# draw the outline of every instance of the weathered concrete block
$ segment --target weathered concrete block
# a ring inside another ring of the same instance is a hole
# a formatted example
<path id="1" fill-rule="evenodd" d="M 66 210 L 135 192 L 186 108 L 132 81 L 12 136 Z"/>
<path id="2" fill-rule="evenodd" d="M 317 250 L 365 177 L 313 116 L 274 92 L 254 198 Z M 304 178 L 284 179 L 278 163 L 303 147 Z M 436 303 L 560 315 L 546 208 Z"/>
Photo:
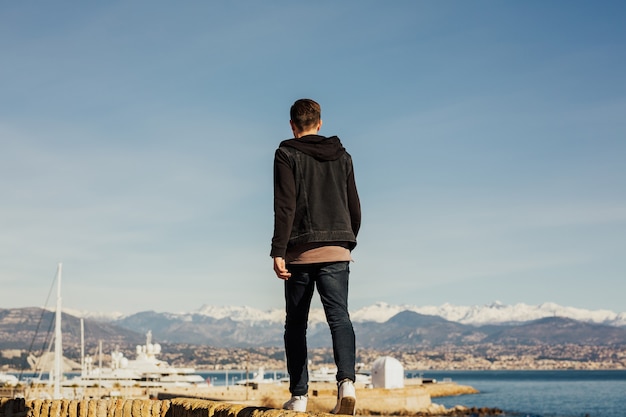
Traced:
<path id="1" fill-rule="evenodd" d="M 141 417 L 141 402 L 137 400 L 132 400 L 131 416 L 126 416 L 129 417 Z"/>
<path id="2" fill-rule="evenodd" d="M 153 416 L 156 417 L 166 417 L 166 415 L 168 415 L 170 407 L 170 402 L 169 400 L 165 400 L 163 401 L 154 401 L 153 408 Z"/>
<path id="3" fill-rule="evenodd" d="M 96 411 L 96 417 L 107 417 L 109 402 L 110 404 L 110 400 L 106 400 L 102 399 L 101 400 L 97 400 Z"/>
<path id="4" fill-rule="evenodd" d="M 109 416 L 112 417 L 123 417 L 123 407 L 126 401 L 122 399 L 116 399 L 113 406 L 109 411 Z"/>
<path id="5" fill-rule="evenodd" d="M 41 406 L 40 413 L 40 417 L 49 417 L 50 415 L 51 401 L 49 400 L 43 400 Z"/>
<path id="6" fill-rule="evenodd" d="M 119 399 L 109 399 L 107 402 L 106 413 L 106 417 L 114 417 L 116 406 Z"/>
<path id="7" fill-rule="evenodd" d="M 132 400 L 126 400 L 123 406 L 123 412 L 122 417 L 130 417 L 132 416 L 132 412 L 133 402 Z"/>
<path id="8" fill-rule="evenodd" d="M 33 417 L 40 417 L 41 415 L 41 410 L 43 401 L 39 399 L 34 399 L 36 400 L 29 401 L 29 402 L 28 406 L 31 408 Z"/>
<path id="9" fill-rule="evenodd" d="M 139 400 L 142 402 L 141 405 L 141 417 L 151 417 L 152 404 L 152 400 Z"/>
<path id="10" fill-rule="evenodd" d="M 78 405 L 79 401 L 77 400 L 70 400 L 68 406 L 67 413 L 67 417 L 78 417 Z"/>
<path id="11" fill-rule="evenodd" d="M 49 417 L 59 417 L 61 416 L 61 412 L 62 400 L 55 400 L 57 401 L 51 400 L 50 403 L 49 413 Z"/>
<path id="12" fill-rule="evenodd" d="M 97 417 L 97 411 L 96 413 L 97 407 L 97 402 L 92 400 L 88 400 L 87 403 L 87 416 L 85 417 Z"/>
<path id="13" fill-rule="evenodd" d="M 160 417 L 160 405 L 161 401 L 151 401 L 150 410 L 150 417 Z"/>
<path id="14" fill-rule="evenodd" d="M 78 404 L 77 410 L 78 414 L 78 417 L 88 417 L 88 411 L 89 401 L 87 400 L 80 400 Z"/>
<path id="15" fill-rule="evenodd" d="M 61 404 L 60 405 L 59 416 L 62 417 L 67 417 L 69 416 L 69 412 L 70 400 L 65 399 L 60 401 Z"/>
<path id="16" fill-rule="evenodd" d="M 222 404 L 214 409 L 213 417 L 237 417 L 240 411 L 245 407 L 244 405 L 226 404 Z"/>

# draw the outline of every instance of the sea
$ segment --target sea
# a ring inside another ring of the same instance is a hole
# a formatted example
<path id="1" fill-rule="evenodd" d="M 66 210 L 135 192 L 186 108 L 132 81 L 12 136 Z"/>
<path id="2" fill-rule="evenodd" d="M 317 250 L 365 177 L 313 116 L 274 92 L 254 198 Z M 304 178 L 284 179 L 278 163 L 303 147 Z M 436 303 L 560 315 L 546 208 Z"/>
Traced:
<path id="1" fill-rule="evenodd" d="M 438 381 L 450 380 L 462 385 L 470 385 L 481 392 L 478 394 L 433 398 L 433 402 L 451 408 L 457 405 L 480 408 L 498 408 L 504 412 L 503 417 L 626 417 L 626 370 L 564 370 L 548 371 L 535 370 L 531 371 L 428 371 L 424 372 L 412 371 L 405 372 L 407 378 L 417 377 L 432 378 Z M 225 385 L 227 377 L 230 385 L 245 377 L 245 372 L 231 372 L 227 374 L 223 372 L 214 372 L 202 374 L 216 385 Z M 285 376 L 284 372 L 265 372 L 265 378 L 279 379 Z"/>
<path id="2" fill-rule="evenodd" d="M 481 392 L 477 394 L 453 397 L 433 398 L 434 402 L 450 408 L 457 404 L 469 407 L 481 407 L 498 408 L 504 411 L 506 416 L 551 417 L 626 417 L 626 371 L 622 370 L 576 370 L 538 371 L 437 371 L 429 372 L 425 375 L 439 380 L 450 378 L 461 385 L 470 385 Z"/>

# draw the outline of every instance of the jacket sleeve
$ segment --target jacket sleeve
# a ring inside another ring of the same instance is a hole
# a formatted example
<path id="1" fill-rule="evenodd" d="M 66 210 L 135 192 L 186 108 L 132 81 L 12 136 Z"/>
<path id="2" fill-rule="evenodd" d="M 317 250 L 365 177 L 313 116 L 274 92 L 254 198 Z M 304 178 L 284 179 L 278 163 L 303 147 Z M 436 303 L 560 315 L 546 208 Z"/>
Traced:
<path id="1" fill-rule="evenodd" d="M 350 213 L 351 225 L 353 233 L 357 237 L 361 224 L 361 209 L 360 200 L 357 191 L 353 167 L 350 171 L 350 173 L 348 177 L 347 184 L 348 208 Z"/>
<path id="2" fill-rule="evenodd" d="M 285 257 L 287 246 L 292 230 L 296 206 L 296 192 L 295 179 L 289 158 L 285 152 L 279 148 L 275 153 L 274 164 L 274 232 L 273 236 L 270 257 Z"/>

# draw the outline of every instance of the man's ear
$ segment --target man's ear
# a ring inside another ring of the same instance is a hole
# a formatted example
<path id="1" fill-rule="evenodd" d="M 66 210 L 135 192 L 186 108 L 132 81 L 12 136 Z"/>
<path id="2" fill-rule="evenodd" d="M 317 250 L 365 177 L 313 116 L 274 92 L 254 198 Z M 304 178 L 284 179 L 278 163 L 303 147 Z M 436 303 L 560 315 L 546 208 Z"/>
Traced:
<path id="1" fill-rule="evenodd" d="M 322 125 L 322 119 L 320 119 L 319 124 L 317 128 L 318 133 L 320 129 L 321 129 Z"/>

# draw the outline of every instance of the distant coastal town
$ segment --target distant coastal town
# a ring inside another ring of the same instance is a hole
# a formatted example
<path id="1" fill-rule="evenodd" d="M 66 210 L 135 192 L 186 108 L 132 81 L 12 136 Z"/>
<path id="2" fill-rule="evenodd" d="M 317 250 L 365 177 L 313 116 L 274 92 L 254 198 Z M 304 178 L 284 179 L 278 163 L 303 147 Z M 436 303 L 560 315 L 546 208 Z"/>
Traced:
<path id="1" fill-rule="evenodd" d="M 393 355 L 405 365 L 406 369 L 427 370 L 577 370 L 597 370 L 626 369 L 626 347 L 617 348 L 602 346 L 562 345 L 514 346 L 490 345 L 478 345 L 476 346 L 460 346 L 439 347 L 430 349 L 426 348 L 400 352 L 386 352 L 385 354 Z M 372 356 L 378 354 L 372 351 Z"/>
<path id="2" fill-rule="evenodd" d="M 626 369 L 626 347 L 586 346 L 574 345 L 552 346 L 522 346 L 477 345 L 473 346 L 416 347 L 399 350 L 385 350 L 359 349 L 357 353 L 358 361 L 365 364 L 371 363 L 380 356 L 391 356 L 400 361 L 406 370 L 563 370 L 567 369 L 578 370 L 595 370 Z M 282 358 L 276 358 L 282 350 L 273 348 L 248 350 L 232 349 L 212 349 L 205 358 L 214 358 L 214 367 L 205 362 L 195 364 L 199 368 L 210 367 L 207 369 L 232 368 L 240 367 L 246 360 L 261 363 L 268 369 L 281 369 L 285 366 Z M 310 359 L 313 364 L 328 366 L 332 364 L 332 350 L 328 348 L 311 349 Z M 249 352 L 255 352 L 250 357 Z"/>
<path id="3" fill-rule="evenodd" d="M 368 365 L 381 356 L 391 356 L 400 361 L 406 370 L 530 370 L 535 369 L 542 370 L 585 369 L 589 370 L 626 369 L 626 348 L 619 347 L 567 345 L 549 346 L 545 345 L 533 346 L 507 346 L 486 344 L 474 346 L 454 346 L 420 347 L 384 351 L 369 349 L 359 349 L 357 353 L 357 361 Z M 284 354 L 281 348 L 274 347 L 242 348 L 220 348 L 182 344 L 169 344 L 162 355 L 163 359 L 177 366 L 192 366 L 199 370 L 254 369 L 261 367 L 268 369 L 284 369 Z M 0 370 L 7 371 L 19 370 L 20 366 L 10 359 L 16 359 L 26 353 L 16 349 L 0 350 Z M 310 351 L 309 358 L 314 366 L 329 366 L 333 365 L 332 348 L 317 348 Z M 71 359 L 79 359 L 72 353 L 73 349 L 66 349 L 66 355 Z M 103 361 L 107 362 L 111 359 L 106 354 Z"/>
<path id="4" fill-rule="evenodd" d="M 357 349 L 357 361 L 366 365 L 370 364 L 380 356 L 390 356 L 400 361 L 406 370 L 426 371 L 431 370 L 597 370 L 626 369 L 626 346 L 620 346 L 548 345 L 503 345 L 482 344 L 461 346 L 417 346 L 386 350 L 364 349 Z M 242 370 L 263 367 L 267 369 L 281 370 L 285 368 L 283 348 L 276 347 L 232 348 L 219 348 L 203 345 L 177 344 L 166 344 L 161 358 L 176 366 L 190 366 L 200 370 Z M 0 349 L 0 371 L 11 372 L 25 370 L 24 362 L 26 351 L 19 349 Z M 313 367 L 333 366 L 332 349 L 328 348 L 310 348 L 309 358 Z M 69 345 L 65 350 L 65 356 L 70 359 L 80 361 L 79 347 Z M 118 347 L 131 356 L 135 346 Z M 110 355 L 105 353 L 102 358 L 104 363 L 110 363 Z"/>
<path id="5" fill-rule="evenodd" d="M 379 356 L 390 356 L 400 361 L 406 370 L 564 370 L 597 370 L 626 369 L 626 347 L 566 345 L 539 345 L 535 346 L 515 345 L 508 346 L 485 344 L 481 345 L 425 347 L 418 346 L 411 348 L 388 350 L 357 349 L 357 361 L 364 364 L 372 364 Z M 224 348 L 183 344 L 168 344 L 161 355 L 163 359 L 177 366 L 192 366 L 199 370 L 254 369 L 261 367 L 279 370 L 285 367 L 283 349 L 278 347 Z M 332 349 L 328 348 L 310 349 L 309 358 L 313 366 L 333 366 Z M 71 354 L 71 349 L 65 353 Z"/>

